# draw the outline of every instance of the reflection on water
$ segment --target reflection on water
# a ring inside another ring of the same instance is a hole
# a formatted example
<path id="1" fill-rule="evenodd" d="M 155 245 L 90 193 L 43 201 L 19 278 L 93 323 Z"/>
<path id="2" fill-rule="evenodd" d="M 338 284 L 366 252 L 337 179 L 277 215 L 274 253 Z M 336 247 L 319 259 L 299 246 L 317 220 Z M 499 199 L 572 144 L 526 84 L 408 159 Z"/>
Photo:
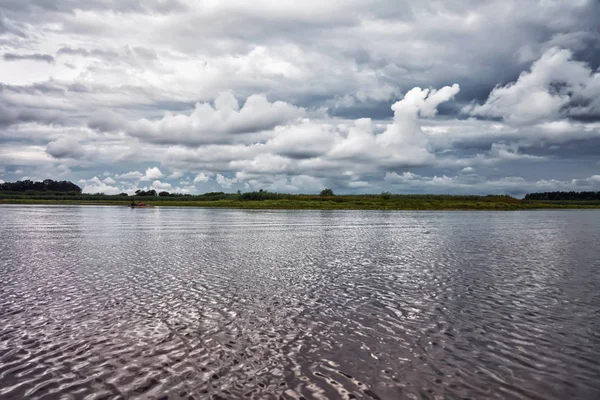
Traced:
<path id="1" fill-rule="evenodd" d="M 600 211 L 471 212 L 267 211 L 155 208 L 1 206 L 0 215 L 0 398 L 246 398 L 387 399 L 410 398 L 600 398 Z"/>

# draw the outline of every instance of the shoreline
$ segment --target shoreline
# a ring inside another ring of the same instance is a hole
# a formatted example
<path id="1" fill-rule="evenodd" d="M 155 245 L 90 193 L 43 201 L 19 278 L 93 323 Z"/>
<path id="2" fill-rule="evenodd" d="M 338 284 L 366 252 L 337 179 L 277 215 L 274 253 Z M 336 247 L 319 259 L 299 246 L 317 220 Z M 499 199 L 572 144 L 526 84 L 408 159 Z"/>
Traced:
<path id="1" fill-rule="evenodd" d="M 549 202 L 516 200 L 511 202 L 491 201 L 452 201 L 447 199 L 407 201 L 380 200 L 376 201 L 369 199 L 365 201 L 359 201 L 352 199 L 345 199 L 341 196 L 334 201 L 265 200 L 259 201 L 225 200 L 191 201 L 145 200 L 149 204 L 156 207 L 183 207 L 206 208 L 242 209 L 305 210 L 380 210 L 415 211 L 419 210 L 476 211 L 509 211 L 555 209 L 561 210 L 568 209 L 600 209 L 600 202 L 595 203 L 589 202 L 561 202 L 553 203 Z M 130 201 L 88 200 L 55 200 L 33 199 L 0 199 L 0 205 L 77 205 L 100 206 L 129 206 Z"/>

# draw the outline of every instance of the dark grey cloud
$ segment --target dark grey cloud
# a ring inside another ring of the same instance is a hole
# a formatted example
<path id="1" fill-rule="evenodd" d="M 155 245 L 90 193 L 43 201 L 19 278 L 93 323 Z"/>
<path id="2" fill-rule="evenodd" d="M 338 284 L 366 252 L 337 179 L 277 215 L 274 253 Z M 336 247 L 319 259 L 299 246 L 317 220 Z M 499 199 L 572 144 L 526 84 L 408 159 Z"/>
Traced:
<path id="1" fill-rule="evenodd" d="M 296 149 L 290 149 L 281 151 L 279 154 L 285 157 L 295 160 L 311 159 L 316 158 L 322 155 L 322 152 L 317 150 L 313 151 L 307 150 L 300 148 Z"/>
<path id="2" fill-rule="evenodd" d="M 99 110 L 90 115 L 88 122 L 88 126 L 89 128 L 104 132 L 113 131 L 117 131 L 125 125 L 125 119 L 118 114 L 109 110 Z"/>
<path id="3" fill-rule="evenodd" d="M 0 93 L 5 94 L 10 92 L 15 93 L 33 95 L 44 94 L 49 93 L 64 92 L 64 88 L 60 85 L 55 82 L 49 81 L 45 81 L 43 82 L 36 82 L 29 85 L 15 85 L 0 83 Z"/>
<path id="4" fill-rule="evenodd" d="M 46 152 L 52 156 L 59 159 L 66 158 L 71 158 L 78 159 L 84 156 L 85 152 L 84 148 L 80 145 L 76 138 L 63 137 L 57 140 L 53 141 L 48 144 L 46 148 Z"/>
<path id="5" fill-rule="evenodd" d="M 5 53 L 2 58 L 6 61 L 30 60 L 35 61 L 40 61 L 50 63 L 54 63 L 55 60 L 53 56 L 50 55 L 37 53 L 33 54 L 23 54 Z"/>
<path id="6" fill-rule="evenodd" d="M 54 93 L 62 96 L 64 92 L 59 88 L 53 85 L 45 83 L 39 83 L 26 86 L 0 84 L 0 127 L 6 127 L 21 123 L 62 124 L 67 122 L 67 116 L 51 104 L 46 104 L 43 96 Z M 21 101 L 26 98 L 31 100 Z M 4 136 L 9 133 L 3 132 Z"/>
<path id="7" fill-rule="evenodd" d="M 49 124 L 60 122 L 61 118 L 59 114 L 51 110 L 35 110 L 21 109 L 13 107 L 9 107 L 0 103 L 0 127 L 5 127 L 19 123 L 38 122 Z"/>
<path id="8" fill-rule="evenodd" d="M 587 162 L 591 167 L 599 160 L 598 156 L 600 153 L 600 136 L 593 138 L 567 140 L 559 144 L 552 143 L 548 141 L 532 144 L 528 146 L 523 146 L 523 149 L 529 154 L 539 156 L 545 156 L 555 160 L 561 159 L 564 160 L 577 160 L 581 162 Z"/>

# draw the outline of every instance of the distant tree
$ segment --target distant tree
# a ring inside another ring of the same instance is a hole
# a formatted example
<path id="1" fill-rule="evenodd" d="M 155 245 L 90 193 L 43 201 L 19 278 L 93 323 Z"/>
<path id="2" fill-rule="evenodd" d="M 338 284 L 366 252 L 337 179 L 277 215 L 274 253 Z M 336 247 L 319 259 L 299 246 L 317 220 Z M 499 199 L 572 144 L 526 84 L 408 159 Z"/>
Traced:
<path id="1" fill-rule="evenodd" d="M 325 196 L 323 197 L 330 196 L 334 196 L 334 194 L 333 190 L 329 188 L 325 188 L 320 192 L 320 196 Z"/>
<path id="2" fill-rule="evenodd" d="M 253 201 L 271 200 L 280 199 L 285 197 L 285 195 L 278 193 L 269 192 L 261 189 L 261 190 L 252 192 L 238 193 L 238 199 L 246 201 L 248 200 Z"/>
<path id="3" fill-rule="evenodd" d="M 159 197 L 165 197 L 169 196 L 169 192 L 165 191 L 162 191 L 158 193 Z"/>
<path id="4" fill-rule="evenodd" d="M 123 192 L 118 195 L 120 196 L 126 197 L 129 195 L 127 193 Z"/>
<path id="5" fill-rule="evenodd" d="M 558 201 L 571 201 L 576 200 L 583 201 L 596 200 L 600 200 L 600 191 L 598 192 L 586 191 L 588 192 L 576 192 L 572 191 L 568 192 L 562 192 L 557 191 L 553 192 L 530 193 L 525 195 L 525 200 L 535 200 Z"/>
<path id="6" fill-rule="evenodd" d="M 157 192 L 153 189 L 151 190 L 146 191 L 140 190 L 135 190 L 136 196 L 157 196 Z"/>
<path id="7" fill-rule="evenodd" d="M 34 182 L 30 180 L 19 181 L 15 182 L 6 182 L 0 185 L 0 191 L 21 192 L 31 191 L 46 192 L 66 192 L 81 193 L 82 189 L 78 186 L 68 181 L 54 181 L 50 179 L 45 179 L 47 180 Z"/>
<path id="8" fill-rule="evenodd" d="M 385 191 L 381 193 L 381 197 L 386 200 L 391 198 L 391 193 L 387 191 Z"/>

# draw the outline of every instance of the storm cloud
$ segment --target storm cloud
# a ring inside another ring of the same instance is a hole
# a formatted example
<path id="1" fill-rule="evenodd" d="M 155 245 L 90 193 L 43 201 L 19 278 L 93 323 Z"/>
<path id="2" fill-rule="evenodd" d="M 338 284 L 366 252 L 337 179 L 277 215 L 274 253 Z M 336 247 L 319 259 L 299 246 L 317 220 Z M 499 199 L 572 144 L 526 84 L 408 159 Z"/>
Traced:
<path id="1" fill-rule="evenodd" d="M 418 2 L 365 0 L 220 2 L 172 1 L 29 1 L 4 0 L 0 15 L 0 179 L 7 181 L 28 177 L 38 179 L 56 177 L 82 183 L 86 191 L 127 192 L 150 188 L 188 193 L 222 190 L 274 190 L 290 192 L 317 192 L 325 185 L 340 193 L 374 192 L 497 193 L 521 194 L 535 190 L 600 190 L 600 25 L 600 4 L 595 0 L 567 2 L 532 0 Z"/>

